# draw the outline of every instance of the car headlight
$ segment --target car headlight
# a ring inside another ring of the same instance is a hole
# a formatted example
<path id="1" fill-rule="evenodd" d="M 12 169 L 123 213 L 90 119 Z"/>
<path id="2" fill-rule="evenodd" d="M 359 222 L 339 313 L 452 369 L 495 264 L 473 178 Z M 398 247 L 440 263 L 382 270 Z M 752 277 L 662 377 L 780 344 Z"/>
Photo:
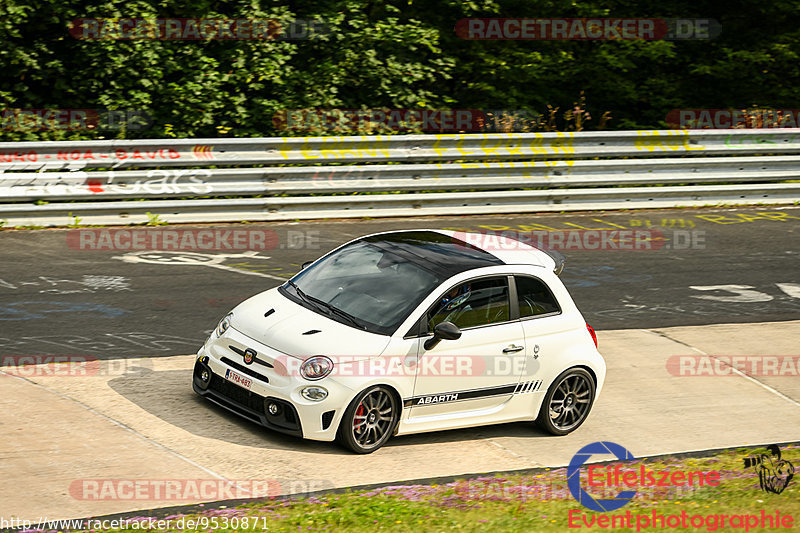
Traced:
<path id="1" fill-rule="evenodd" d="M 313 356 L 302 363 L 300 367 L 300 373 L 305 379 L 314 381 L 324 378 L 332 372 L 334 365 L 332 360 L 324 356 Z"/>
<path id="2" fill-rule="evenodd" d="M 316 386 L 310 386 L 302 389 L 301 394 L 304 398 L 310 401 L 321 401 L 325 399 L 328 395 L 328 391 L 322 387 Z"/>
<path id="3" fill-rule="evenodd" d="M 220 321 L 218 325 L 216 330 L 217 336 L 222 336 L 229 327 L 232 319 L 233 313 L 229 313 Z"/>

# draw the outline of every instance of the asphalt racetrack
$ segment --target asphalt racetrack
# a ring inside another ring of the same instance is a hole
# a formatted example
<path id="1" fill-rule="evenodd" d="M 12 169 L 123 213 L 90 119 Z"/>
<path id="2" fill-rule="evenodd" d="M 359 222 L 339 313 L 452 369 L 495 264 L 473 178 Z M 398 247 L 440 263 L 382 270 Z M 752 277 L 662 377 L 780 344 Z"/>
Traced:
<path id="1" fill-rule="evenodd" d="M 331 488 L 564 465 L 586 443 L 602 439 L 621 443 L 637 457 L 800 440 L 800 392 L 795 367 L 778 366 L 795 362 L 800 331 L 800 208 L 673 210 L 530 216 L 469 217 L 132 228 L 114 245 L 113 228 L 93 228 L 0 232 L 2 267 L 0 281 L 0 418 L 3 480 L 0 517 L 63 519 L 225 500 L 225 495 L 184 499 L 91 499 L 79 490 L 97 480 L 271 480 L 279 494 L 302 494 Z M 301 440 L 261 428 L 199 398 L 190 388 L 193 355 L 220 318 L 239 301 L 282 282 L 308 261 L 357 236 L 386 230 L 429 227 L 461 230 L 534 232 L 568 256 L 563 278 L 588 321 L 597 329 L 600 347 L 609 367 L 604 389 L 584 427 L 558 439 L 525 422 L 396 437 L 376 454 L 358 456 L 330 443 Z M 135 230 L 160 237 L 211 230 L 230 237 L 245 235 L 235 250 L 130 250 Z M 47 358 L 61 354 L 102 359 L 96 371 L 75 374 L 52 372 Z M 735 361 L 763 362 L 763 368 L 718 374 L 700 373 L 700 362 Z M 27 359 L 14 356 L 31 356 L 40 365 L 12 367 Z M 769 360 L 781 372 L 765 372 Z"/>
<path id="2" fill-rule="evenodd" d="M 141 252 L 122 245 L 116 249 L 101 246 L 103 228 L 0 231 L 0 355 L 85 355 L 100 358 L 167 356 L 194 353 L 220 318 L 239 302 L 290 277 L 306 262 L 355 237 L 380 231 L 417 228 L 445 228 L 476 231 L 516 231 L 541 237 L 568 258 L 562 277 L 588 322 L 598 330 L 790 320 L 800 318 L 800 208 L 757 207 L 753 208 L 632 211 L 600 213 L 497 216 L 237 224 L 206 226 L 166 226 L 134 228 L 151 232 L 196 229 L 260 231 L 268 236 L 261 250 L 246 249 L 253 243 L 220 250 Z M 625 240 L 637 231 L 641 242 Z M 582 242 L 594 233 L 606 236 Z M 599 249 L 579 249 L 586 243 Z M 81 242 L 79 231 L 89 231 Z"/>

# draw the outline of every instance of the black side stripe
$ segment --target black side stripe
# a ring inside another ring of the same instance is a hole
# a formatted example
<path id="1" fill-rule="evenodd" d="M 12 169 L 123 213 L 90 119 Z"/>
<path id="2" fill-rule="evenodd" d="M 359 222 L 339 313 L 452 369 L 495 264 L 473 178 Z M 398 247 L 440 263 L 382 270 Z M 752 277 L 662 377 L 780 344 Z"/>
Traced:
<path id="1" fill-rule="evenodd" d="M 436 394 L 423 395 L 410 398 L 404 399 L 403 404 L 404 408 L 408 408 L 414 406 L 432 405 L 442 403 L 448 403 L 469 400 L 479 398 L 510 394 L 524 394 L 538 391 L 543 383 L 541 379 L 532 381 L 522 382 L 515 385 L 510 385 L 481 389 L 476 389 Z"/>
<path id="2" fill-rule="evenodd" d="M 541 386 L 543 380 L 537 380 L 533 381 L 522 382 L 517 385 L 517 389 L 515 390 L 515 394 L 523 394 L 537 391 Z"/>
<path id="3" fill-rule="evenodd" d="M 513 394 L 516 390 L 517 384 L 497 387 L 453 392 L 437 394 L 431 394 L 412 397 L 404 400 L 404 408 L 408 408 L 414 406 L 429 405 L 469 400 L 479 398 Z"/>

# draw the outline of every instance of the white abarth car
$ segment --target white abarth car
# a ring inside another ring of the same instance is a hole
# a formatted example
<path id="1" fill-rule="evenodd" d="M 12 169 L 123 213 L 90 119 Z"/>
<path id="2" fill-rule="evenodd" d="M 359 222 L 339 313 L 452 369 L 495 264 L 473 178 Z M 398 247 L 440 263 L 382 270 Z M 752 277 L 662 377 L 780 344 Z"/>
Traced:
<path id="1" fill-rule="evenodd" d="M 592 328 L 585 322 L 558 276 L 564 264 L 560 254 L 543 251 L 509 237 L 435 230 L 413 230 L 374 234 L 348 242 L 308 265 L 286 283 L 249 298 L 224 317 L 196 356 L 192 387 L 200 395 L 244 417 L 277 431 L 319 441 L 337 441 L 357 453 L 371 453 L 385 444 L 390 436 L 518 421 L 536 421 L 542 429 L 557 436 L 572 432 L 585 421 L 602 387 L 606 368 Z"/>

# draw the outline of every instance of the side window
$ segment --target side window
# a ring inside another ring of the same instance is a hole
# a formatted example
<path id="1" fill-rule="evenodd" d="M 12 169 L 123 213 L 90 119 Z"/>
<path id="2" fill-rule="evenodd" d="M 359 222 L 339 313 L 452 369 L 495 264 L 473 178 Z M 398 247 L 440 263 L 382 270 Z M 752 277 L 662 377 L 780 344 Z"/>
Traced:
<path id="1" fill-rule="evenodd" d="M 445 321 L 451 322 L 461 329 L 508 321 L 510 316 L 509 295 L 507 277 L 501 277 L 480 279 L 464 283 L 449 290 L 442 298 L 429 312 L 427 317 L 429 333 L 438 324 Z"/>
<path id="2" fill-rule="evenodd" d="M 549 289 L 544 282 L 536 278 L 523 276 L 515 276 L 515 280 L 518 298 L 520 318 L 560 312 L 560 307 Z"/>

